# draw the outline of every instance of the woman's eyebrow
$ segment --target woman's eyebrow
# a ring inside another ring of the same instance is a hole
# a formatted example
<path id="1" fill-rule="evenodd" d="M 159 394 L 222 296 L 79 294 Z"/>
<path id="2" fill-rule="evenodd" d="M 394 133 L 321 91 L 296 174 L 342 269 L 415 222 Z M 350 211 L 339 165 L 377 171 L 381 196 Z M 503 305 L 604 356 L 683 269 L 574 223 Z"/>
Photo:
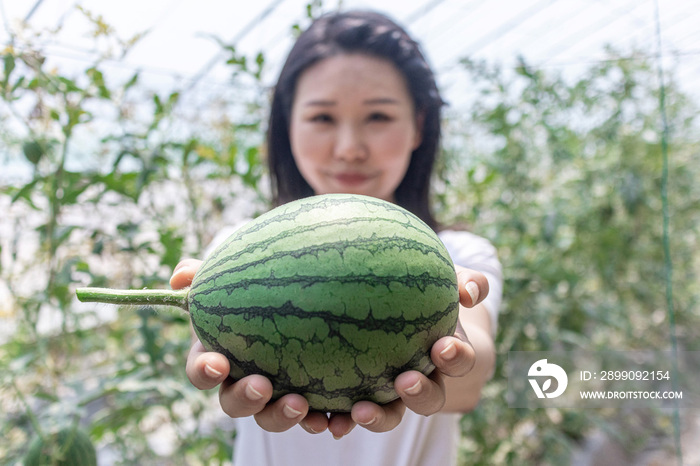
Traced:
<path id="1" fill-rule="evenodd" d="M 372 105 L 379 104 L 398 104 L 399 102 L 398 100 L 390 97 L 382 97 L 380 98 L 376 98 L 368 99 L 364 101 L 364 104 Z"/>
<path id="2" fill-rule="evenodd" d="M 390 104 L 397 104 L 400 102 L 398 100 L 393 98 L 387 97 L 381 97 L 379 98 L 373 98 L 364 100 L 363 104 L 367 105 Z M 333 100 L 317 99 L 313 99 L 315 100 L 310 100 L 304 103 L 304 106 L 322 106 L 326 107 L 335 105 L 338 103 Z"/>
<path id="3" fill-rule="evenodd" d="M 332 106 L 336 104 L 336 102 L 331 100 L 327 100 L 319 99 L 317 100 L 311 100 L 304 103 L 305 106 Z"/>

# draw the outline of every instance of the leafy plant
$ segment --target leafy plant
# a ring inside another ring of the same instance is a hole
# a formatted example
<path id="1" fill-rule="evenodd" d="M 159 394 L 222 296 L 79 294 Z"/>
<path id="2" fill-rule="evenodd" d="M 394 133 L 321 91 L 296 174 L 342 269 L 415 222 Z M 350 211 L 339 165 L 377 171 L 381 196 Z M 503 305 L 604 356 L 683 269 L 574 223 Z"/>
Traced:
<path id="1" fill-rule="evenodd" d="M 610 51 L 611 58 L 594 66 L 574 81 L 530 67 L 524 60 L 512 73 L 480 63 L 464 62 L 480 95 L 470 116 L 450 122 L 462 130 L 452 134 L 440 183 L 444 190 L 438 199 L 449 221 L 466 224 L 495 243 L 504 266 L 505 294 L 497 342 L 499 364 L 480 409 L 464 418 L 469 464 L 511 464 L 518 456 L 533 464 L 565 464 L 580 439 L 593 428 L 610 430 L 634 454 L 639 447 L 635 438 L 664 433 L 667 439 L 675 435 L 667 414 L 655 416 L 641 429 L 632 416 L 621 415 L 624 405 L 610 412 L 555 410 L 524 411 L 507 408 L 505 401 L 507 382 L 505 368 L 508 351 L 590 351 L 668 349 L 677 336 L 681 349 L 696 350 L 698 338 L 697 279 L 700 263 L 694 251 L 700 229 L 700 191 L 695 181 L 700 174 L 697 158 L 699 150 L 697 108 L 670 83 L 666 89 L 671 134 L 664 134 L 659 107 L 659 91 L 655 68 L 647 60 L 626 58 Z M 673 292 L 678 330 L 673 336 L 668 324 L 661 188 L 663 137 L 669 143 Z"/>
<path id="2" fill-rule="evenodd" d="M 138 287 L 164 287 L 176 262 L 186 255 L 200 255 L 216 229 L 231 218 L 231 199 L 239 198 L 254 209 L 264 194 L 257 188 L 264 172 L 260 160 L 260 118 L 255 112 L 256 100 L 249 102 L 251 120 L 234 123 L 228 113 L 208 112 L 191 126 L 209 130 L 182 132 L 186 116 L 178 109 L 183 95 L 177 88 L 163 95 L 144 88 L 137 73 L 120 82 L 103 72 L 106 55 L 71 77 L 51 68 L 39 45 L 17 39 L 3 52 L 1 77 L 5 147 L 9 165 L 21 173 L 17 179 L 4 181 L 0 188 L 3 197 L 5 248 L 0 259 L 0 283 L 11 304 L 2 310 L 4 318 L 14 326 L 13 334 L 0 348 L 3 387 L 0 396 L 8 417 L 1 424 L 0 455 L 9 460 L 20 457 L 34 431 L 79 422 L 85 425 L 102 450 L 124 462 L 141 462 L 167 453 L 187 464 L 222 463 L 231 458 L 230 429 L 215 429 L 201 419 L 211 415 L 211 394 L 197 391 L 184 376 L 185 357 L 189 348 L 189 320 L 182 315 L 156 315 L 152 309 L 87 309 L 75 305 L 74 288 L 80 284 Z M 95 25 L 95 36 L 121 44 L 123 55 L 143 36 L 121 41 L 103 19 L 80 9 Z M 259 86 L 259 75 L 238 63 L 240 75 L 251 75 Z M 222 107 L 231 103 L 214 101 L 208 105 Z M 150 96 L 150 103 L 143 104 L 143 95 Z"/>

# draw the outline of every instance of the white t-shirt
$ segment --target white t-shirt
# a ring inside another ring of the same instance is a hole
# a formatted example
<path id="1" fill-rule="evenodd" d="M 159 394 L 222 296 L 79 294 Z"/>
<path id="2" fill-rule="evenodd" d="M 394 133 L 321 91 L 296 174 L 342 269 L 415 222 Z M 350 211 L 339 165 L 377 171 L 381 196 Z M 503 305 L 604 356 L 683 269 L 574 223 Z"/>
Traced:
<path id="1" fill-rule="evenodd" d="M 407 411 L 398 427 L 386 433 L 374 433 L 358 426 L 340 440 L 335 440 L 329 432 L 314 435 L 306 432 L 298 425 L 283 433 L 270 433 L 260 428 L 252 417 L 235 419 L 236 435 L 234 449 L 234 466 L 430 466 L 434 465 L 447 466 L 456 464 L 460 433 L 459 424 L 460 414 L 437 414 L 427 417 Z M 446 230 L 438 233 L 455 264 L 484 273 L 489 281 L 490 292 L 483 302 L 488 310 L 492 321 L 491 331 L 495 334 L 502 293 L 502 279 L 501 266 L 494 247 L 485 239 L 465 231 Z M 221 232 L 212 243 L 217 244 L 224 240 L 232 231 Z"/>

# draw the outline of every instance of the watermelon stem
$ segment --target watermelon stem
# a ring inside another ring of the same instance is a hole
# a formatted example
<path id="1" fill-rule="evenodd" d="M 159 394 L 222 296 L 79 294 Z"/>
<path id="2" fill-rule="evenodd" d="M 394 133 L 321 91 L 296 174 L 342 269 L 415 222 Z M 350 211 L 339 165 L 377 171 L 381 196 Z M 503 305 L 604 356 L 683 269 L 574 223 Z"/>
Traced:
<path id="1" fill-rule="evenodd" d="M 173 290 L 159 289 L 123 290 L 104 288 L 87 287 L 76 289 L 76 294 L 79 301 L 84 302 L 95 302 L 112 304 L 135 305 L 166 305 L 179 307 L 188 312 L 188 306 L 187 297 L 190 289 Z"/>

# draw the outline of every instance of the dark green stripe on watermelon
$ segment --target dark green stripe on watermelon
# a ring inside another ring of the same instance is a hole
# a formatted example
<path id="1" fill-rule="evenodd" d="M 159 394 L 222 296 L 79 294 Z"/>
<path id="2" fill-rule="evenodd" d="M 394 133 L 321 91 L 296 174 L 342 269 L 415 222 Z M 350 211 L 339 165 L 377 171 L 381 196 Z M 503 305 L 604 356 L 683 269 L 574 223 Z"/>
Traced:
<path id="1" fill-rule="evenodd" d="M 365 399 L 383 403 L 396 398 L 392 382 L 399 373 L 413 368 L 429 374 L 433 367 L 429 357 L 430 348 L 437 339 L 454 331 L 458 310 L 458 293 L 454 268 L 445 248 L 432 230 L 411 213 L 395 205 L 372 198 L 350 195 L 325 195 L 294 202 L 268 212 L 235 233 L 206 260 L 195 277 L 188 298 L 190 312 L 196 333 L 208 349 L 226 354 L 232 365 L 231 376 L 237 379 L 252 373 L 263 374 L 271 379 L 276 397 L 292 392 L 305 395 L 313 409 L 325 411 L 348 411 L 354 402 Z"/>

